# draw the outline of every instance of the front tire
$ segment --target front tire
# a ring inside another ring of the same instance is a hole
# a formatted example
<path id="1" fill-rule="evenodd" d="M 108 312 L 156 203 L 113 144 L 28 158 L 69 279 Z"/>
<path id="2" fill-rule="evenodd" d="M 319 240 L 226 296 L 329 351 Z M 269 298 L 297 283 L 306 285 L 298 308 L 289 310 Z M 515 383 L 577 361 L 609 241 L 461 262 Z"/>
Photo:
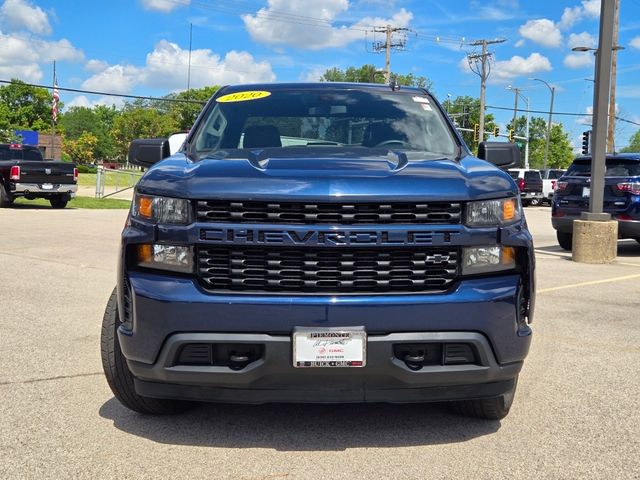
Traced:
<path id="1" fill-rule="evenodd" d="M 134 378 L 127 366 L 125 358 L 121 351 L 117 334 L 117 330 L 120 323 L 117 305 L 117 293 L 115 288 L 108 301 L 103 318 L 101 337 L 101 353 L 103 369 L 108 383 L 115 397 L 126 407 L 134 411 L 144 414 L 171 414 L 183 412 L 189 408 L 191 404 L 179 401 L 163 399 L 157 399 L 140 396 L 135 391 Z"/>
<path id="2" fill-rule="evenodd" d="M 557 236 L 557 239 L 559 244 L 564 250 L 571 251 L 572 249 L 572 233 L 566 232 L 562 232 L 558 231 L 556 232 Z"/>
<path id="3" fill-rule="evenodd" d="M 505 418 L 508 414 L 513 403 L 514 398 L 517 385 L 517 376 L 511 390 L 500 396 L 481 399 L 465 400 L 451 402 L 450 405 L 454 412 L 461 415 L 489 420 L 499 420 Z"/>
<path id="4" fill-rule="evenodd" d="M 52 207 L 52 208 L 57 209 L 61 209 L 65 208 L 69 200 L 65 197 L 54 197 L 49 200 Z"/>

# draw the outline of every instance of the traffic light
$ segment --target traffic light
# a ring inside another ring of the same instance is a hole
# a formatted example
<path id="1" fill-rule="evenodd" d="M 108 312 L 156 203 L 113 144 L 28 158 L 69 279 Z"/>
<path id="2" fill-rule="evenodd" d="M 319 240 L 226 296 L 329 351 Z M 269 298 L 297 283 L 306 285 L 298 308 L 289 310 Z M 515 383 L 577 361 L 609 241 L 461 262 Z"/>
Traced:
<path id="1" fill-rule="evenodd" d="M 589 154 L 590 150 L 590 141 L 591 131 L 584 131 L 582 135 L 582 154 L 585 155 Z"/>
<path id="2" fill-rule="evenodd" d="M 478 142 L 479 140 L 479 124 L 475 123 L 473 129 L 473 138 L 475 142 Z"/>
<path id="3" fill-rule="evenodd" d="M 499 127 L 497 126 L 495 126 L 493 131 L 493 135 L 496 137 L 500 136 L 499 135 Z"/>
<path id="4" fill-rule="evenodd" d="M 513 142 L 514 130 L 515 129 L 509 129 L 508 131 L 509 133 L 508 138 L 509 142 Z"/>

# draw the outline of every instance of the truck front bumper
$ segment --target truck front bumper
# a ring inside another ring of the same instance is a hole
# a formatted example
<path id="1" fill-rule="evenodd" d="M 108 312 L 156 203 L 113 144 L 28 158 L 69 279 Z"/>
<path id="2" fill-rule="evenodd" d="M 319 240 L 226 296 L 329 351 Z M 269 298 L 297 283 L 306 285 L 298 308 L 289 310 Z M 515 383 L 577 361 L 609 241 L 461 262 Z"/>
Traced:
<path id="1" fill-rule="evenodd" d="M 204 292 L 190 279 L 130 271 L 132 329 L 119 328 L 118 337 L 139 394 L 151 397 L 239 403 L 296 402 L 419 402 L 495 396 L 507 392 L 513 385 L 530 345 L 532 330 L 518 322 L 516 307 L 521 288 L 519 274 L 464 280 L 452 291 L 445 294 L 345 296 L 212 295 Z M 364 326 L 368 336 L 366 366 L 359 368 L 297 368 L 293 367 L 292 332 L 296 327 L 351 327 Z M 239 370 L 227 366 L 182 364 L 177 360 L 183 347 L 189 344 L 258 344 L 259 355 Z M 468 344 L 474 353 L 473 361 L 462 364 L 428 364 L 418 369 L 410 368 L 393 348 L 404 344 L 423 344 L 428 349 L 449 344 Z"/>

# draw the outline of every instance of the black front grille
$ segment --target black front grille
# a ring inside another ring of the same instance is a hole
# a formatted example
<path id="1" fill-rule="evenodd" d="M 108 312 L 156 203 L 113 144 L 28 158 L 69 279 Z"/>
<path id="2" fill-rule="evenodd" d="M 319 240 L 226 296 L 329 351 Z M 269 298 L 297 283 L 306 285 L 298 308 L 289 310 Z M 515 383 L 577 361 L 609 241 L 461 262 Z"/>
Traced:
<path id="1" fill-rule="evenodd" d="M 337 248 L 282 248 L 266 249 L 251 247 L 208 247 L 202 246 L 198 248 L 197 273 L 201 286 L 210 291 L 250 291 L 328 293 L 367 293 L 424 292 L 445 290 L 455 282 L 458 270 L 458 250 L 453 248 L 383 249 Z"/>
<path id="2" fill-rule="evenodd" d="M 392 203 L 307 203 L 289 202 L 219 201 L 197 201 L 197 220 L 203 222 L 294 224 L 333 224 L 340 225 L 363 224 L 459 224 L 461 216 L 461 203 L 441 202 L 418 203 L 414 202 Z"/>

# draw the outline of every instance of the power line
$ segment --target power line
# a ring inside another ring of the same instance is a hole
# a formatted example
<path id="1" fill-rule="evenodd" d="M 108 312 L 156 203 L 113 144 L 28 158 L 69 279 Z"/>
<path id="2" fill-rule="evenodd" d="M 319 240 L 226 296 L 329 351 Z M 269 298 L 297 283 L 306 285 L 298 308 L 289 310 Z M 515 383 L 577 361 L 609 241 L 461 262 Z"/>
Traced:
<path id="1" fill-rule="evenodd" d="M 196 100 L 192 100 L 169 98 L 163 98 L 147 96 L 143 96 L 105 92 L 68 88 L 58 86 L 57 90 L 78 93 L 82 93 L 94 95 L 120 97 L 125 98 L 145 100 L 149 100 L 180 103 L 188 103 L 204 105 L 206 102 Z M 7 84 L 23 85 L 51 90 L 51 86 L 27 83 L 23 82 L 18 83 L 18 82 L 4 80 L 0 80 L 0 83 Z"/>

